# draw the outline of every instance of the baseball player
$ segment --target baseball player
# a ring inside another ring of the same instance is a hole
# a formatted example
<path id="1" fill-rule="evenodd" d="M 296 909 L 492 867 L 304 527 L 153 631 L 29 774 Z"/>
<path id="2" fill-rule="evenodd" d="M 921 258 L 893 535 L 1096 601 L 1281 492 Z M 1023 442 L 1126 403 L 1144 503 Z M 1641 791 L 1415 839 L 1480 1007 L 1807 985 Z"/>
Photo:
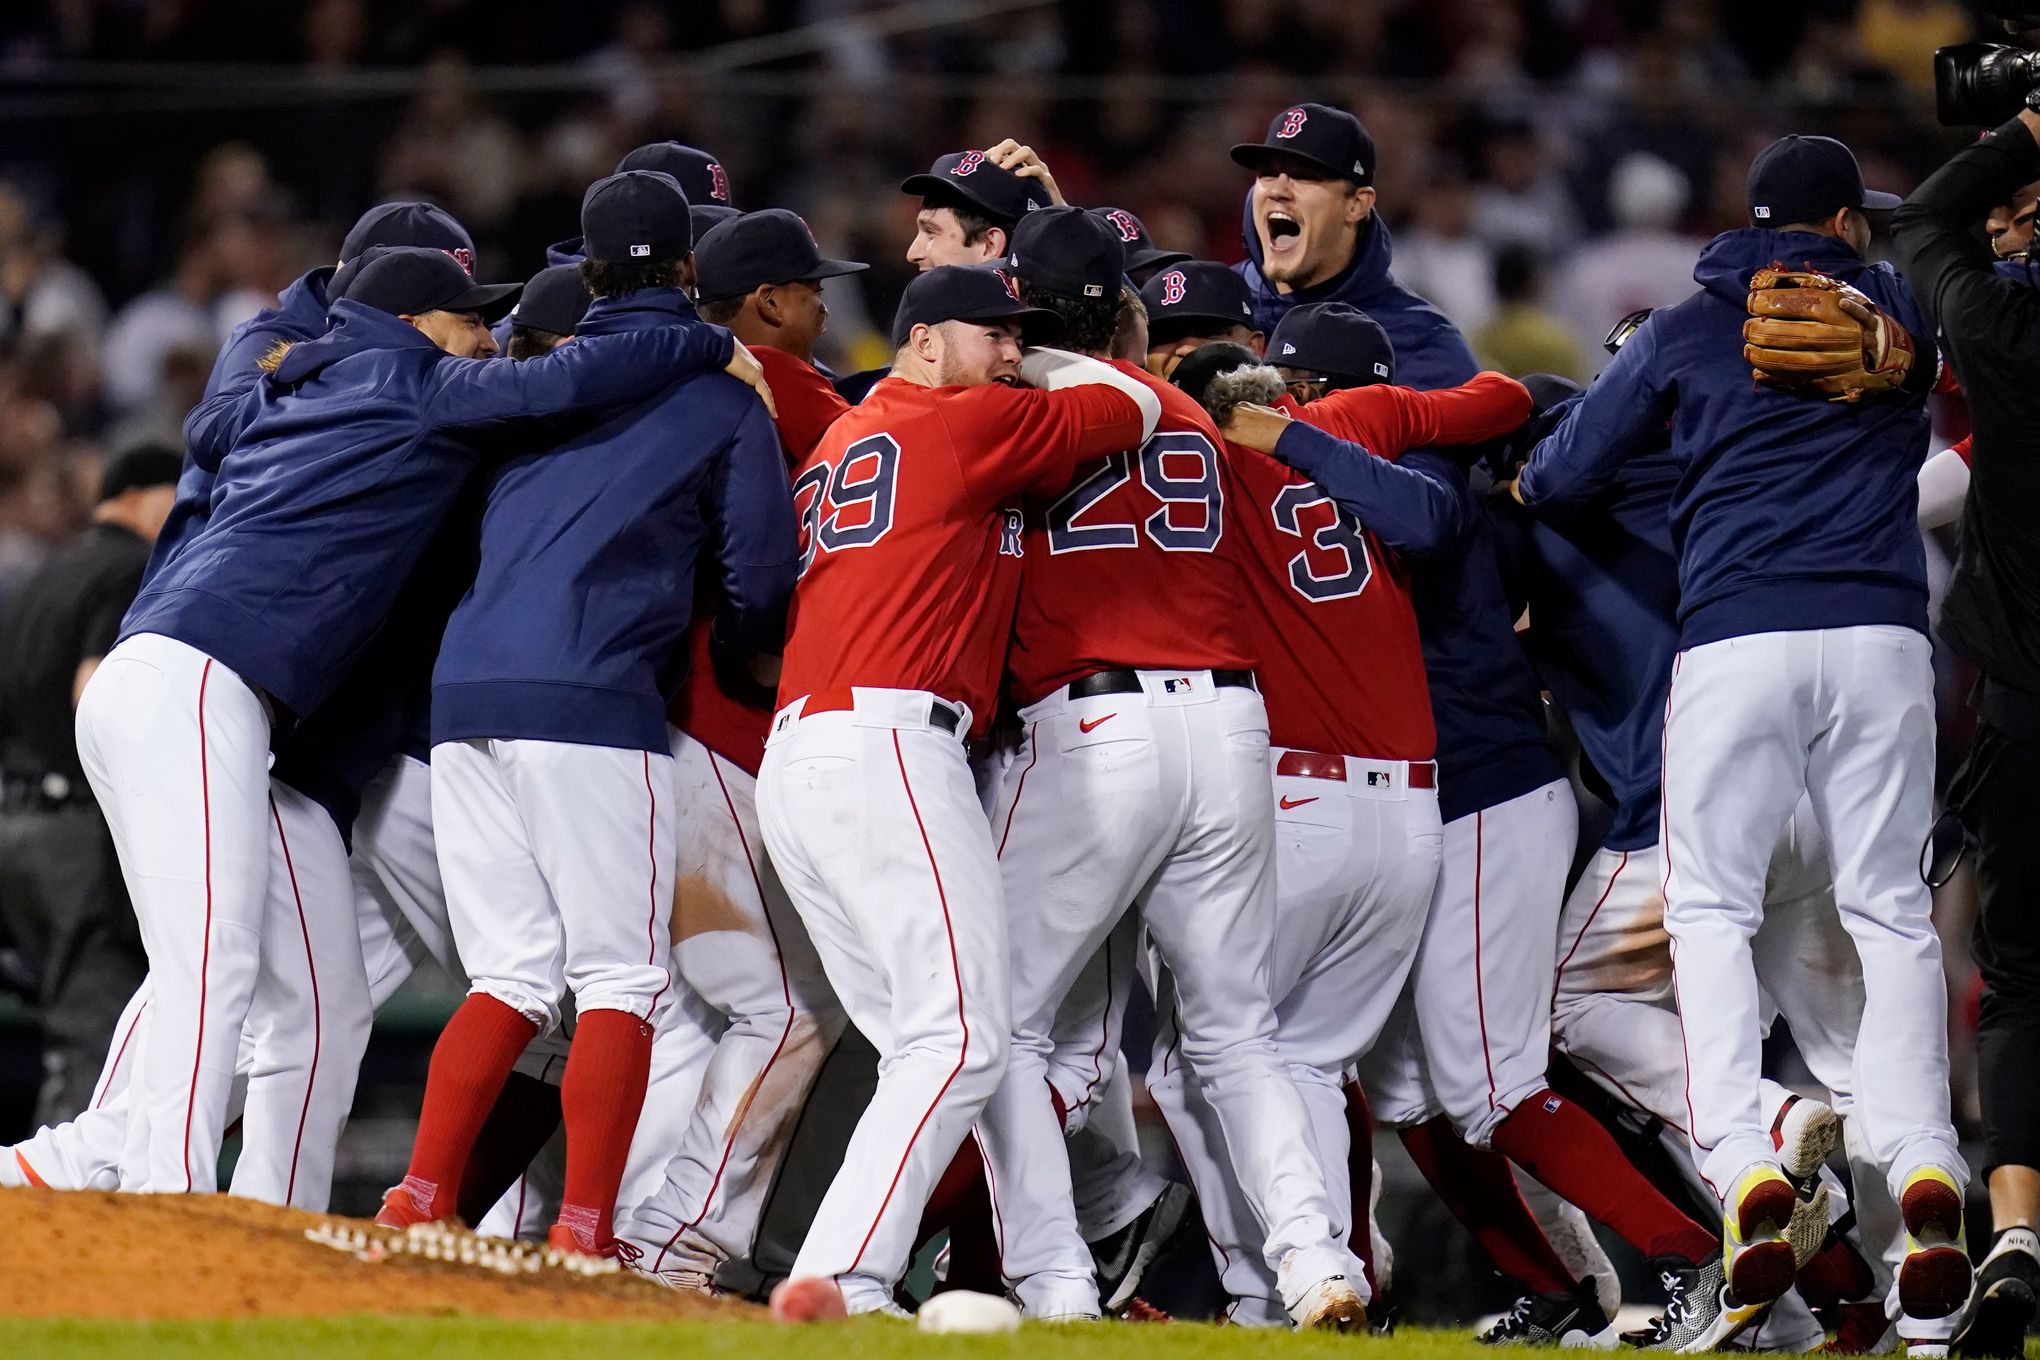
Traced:
<path id="1" fill-rule="evenodd" d="M 1050 182 L 1003 167 L 985 151 L 965 151 L 939 156 L 928 172 L 908 177 L 900 186 L 901 192 L 922 197 L 922 206 L 916 217 L 916 233 L 905 258 L 923 272 L 944 265 L 972 265 L 998 260 L 1009 253 L 1011 233 L 1022 216 L 1054 204 Z"/>
<path id="2" fill-rule="evenodd" d="M 648 1078 L 654 1020 L 671 980 L 672 771 L 663 710 L 688 618 L 693 548 L 714 524 L 728 601 L 718 621 L 719 641 L 741 658 L 776 636 L 793 571 L 792 509 L 766 409 L 741 387 L 687 376 L 640 407 L 613 415 L 556 451 L 525 456 L 502 467 L 490 487 L 476 583 L 450 621 L 433 678 L 433 821 L 457 946 L 473 985 L 437 1046 L 409 1171 L 387 1195 L 379 1220 L 398 1225 L 447 1217 L 458 1202 L 461 1173 L 479 1126 L 513 1062 L 536 1032 L 555 1028 L 568 989 L 579 1015 L 561 1088 L 568 1157 L 560 1215 L 547 1238 L 558 1250 L 613 1255 L 612 1214 Z M 692 240 L 686 200 L 670 175 L 634 170 L 595 183 L 583 200 L 584 276 L 595 299 L 570 345 L 520 366 L 528 369 L 606 338 L 705 334 L 677 281 Z M 575 641 L 563 647 L 533 617 L 554 619 Z M 580 464 L 592 457 L 605 469 L 599 479 Z"/>
<path id="3" fill-rule="evenodd" d="M 806 537 L 779 698 L 759 781 L 759 815 L 769 852 L 851 1019 L 883 1054 L 878 1085 L 784 1288 L 796 1298 L 833 1280 L 851 1313 L 888 1309 L 931 1188 L 1002 1076 L 1009 1030 L 1007 927 L 992 836 L 977 800 L 961 739 L 989 721 L 1018 587 L 1020 532 L 1006 508 L 1024 493 L 1057 491 L 1081 461 L 1142 442 L 1161 414 L 1155 393 L 1108 366 L 1057 352 L 1019 350 L 1022 328 L 1051 328 L 1041 311 L 1021 305 L 1002 271 L 945 267 L 929 271 L 907 288 L 894 324 L 895 366 L 862 405 L 836 422 L 794 479 Z M 1016 377 L 1049 391 L 1015 389 Z"/>
<path id="4" fill-rule="evenodd" d="M 621 1234 L 640 1251 L 634 1267 L 673 1287 L 709 1292 L 721 1265 L 750 1253 L 762 1211 L 815 1077 L 846 1024 L 810 941 L 764 851 L 756 810 L 756 778 L 771 717 L 770 694 L 748 676 L 720 678 L 705 607 L 690 628 L 691 663 L 687 681 L 669 712 L 678 811 L 674 959 L 684 981 L 727 1021 L 696 1102 L 684 1106 L 659 1186 L 628 1217 Z M 758 357 L 774 390 L 780 441 L 788 460 L 804 462 L 847 405 L 812 363 L 813 346 L 826 325 L 820 280 L 858 273 L 865 265 L 823 257 L 807 226 L 792 212 L 768 208 L 712 228 L 694 249 L 699 306 L 704 319 L 729 327 Z M 648 1118 L 671 1098 L 655 1085 L 646 1097 Z"/>
<path id="5" fill-rule="evenodd" d="M 124 626 L 124 637 L 87 687 L 79 715 L 80 750 L 113 830 L 152 956 L 151 1029 L 141 1057 L 139 1106 L 151 1127 L 138 1189 L 213 1189 L 226 1095 L 260 957 L 260 918 L 268 877 L 268 766 L 272 723 L 317 709 L 382 616 L 433 526 L 477 460 L 462 434 L 481 423 L 495 428 L 644 390 L 658 377 L 604 361 L 628 356 L 667 365 L 729 360 L 722 347 L 610 342 L 518 366 L 447 365 L 486 346 L 480 310 L 501 302 L 506 291 L 479 288 L 451 258 L 434 250 L 379 247 L 365 254 L 326 336 L 291 347 L 250 397 L 257 411 L 226 461 L 208 524 L 146 584 Z"/>
<path id="6" fill-rule="evenodd" d="M 1401 459 L 1452 487 L 1461 502 L 1459 542 L 1414 565 L 1411 580 L 1439 740 L 1440 810 L 1446 839 L 1434 899 L 1401 1011 L 1361 1069 L 1375 1112 L 1403 1132 L 1406 1144 L 1461 1138 L 1479 1148 L 1492 1147 L 1649 1256 L 1674 1255 L 1690 1265 L 1714 1255 L 1716 1242 L 1640 1177 L 1590 1115 L 1547 1090 L 1549 999 L 1544 976 L 1511 965 L 1551 950 L 1577 824 L 1572 795 L 1547 740 L 1537 681 L 1517 642 L 1486 519 L 1475 512 L 1469 472 L 1456 461 L 1419 449 Z M 1233 147 L 1233 159 L 1256 174 L 1245 205 L 1249 261 L 1239 268 L 1253 291 L 1257 320 L 1272 331 L 1294 307 L 1341 300 L 1360 308 L 1388 333 L 1402 380 L 1422 390 L 1465 382 L 1476 370 L 1464 341 L 1439 312 L 1392 280 L 1388 232 L 1374 212 L 1375 146 L 1357 119 L 1334 107 L 1303 103 L 1275 116 L 1264 142 Z M 1306 401 L 1301 418 L 1349 438 L 1336 410 Z M 1438 1165 L 1437 1154 L 1417 1152 L 1419 1166 Z"/>
<path id="7" fill-rule="evenodd" d="M 1869 1145 L 1903 1214 L 1909 1249 L 1897 1277 L 1901 1337 L 1932 1340 L 1966 1298 L 1971 1273 L 1962 1242 L 1963 1165 L 1948 1118 L 1945 982 L 1917 857 L 1931 820 L 1933 715 L 1922 552 L 1914 519 L 1932 361 L 1903 362 L 1889 327 L 1920 333 L 1918 314 L 1894 270 L 1864 264 L 1869 208 L 1896 206 L 1895 197 L 1869 194 L 1849 150 L 1831 139 L 1792 137 L 1765 148 L 1749 173 L 1750 229 L 1715 238 L 1695 271 L 1700 293 L 1647 323 L 1525 467 L 1515 493 L 1529 507 L 1584 498 L 1607 484 L 1628 457 L 1656 446 L 1667 418 L 1678 479 L 1670 502 L 1680 555 L 1679 647 L 1665 720 L 1662 816 L 1665 912 L 1685 1033 L 1691 1134 L 1702 1175 L 1723 1202 L 1727 1227 L 1719 1305 L 1726 1335 L 1792 1284 L 1794 1260 L 1782 1237 L 1795 1197 L 1760 1115 L 1761 1006 L 1750 942 L 1764 916 L 1765 869 L 1799 799 L 1806 795 L 1831 848 L 1837 904 L 1862 961 L 1867 1003 L 1858 1047 L 1879 1056 L 1853 1092 Z M 1872 337 L 1862 386 L 1897 395 L 1836 405 L 1751 382 L 1735 334 L 1764 301 L 1758 271 L 1782 260 L 1859 288 Z"/>
<path id="8" fill-rule="evenodd" d="M 1216 1103 L 1241 1178 L 1267 1230 L 1264 1249 L 1294 1323 L 1345 1329 L 1365 1324 L 1359 1264 L 1338 1240 L 1321 1173 L 1308 1150 L 1307 1115 L 1276 1050 L 1267 975 L 1273 876 L 1265 707 L 1256 691 L 1241 617 L 1245 592 L 1234 547 L 1221 548 L 1237 491 L 1208 417 L 1181 393 L 1128 366 L 1160 393 L 1165 415 L 1150 437 L 1090 466 L 1027 508 L 1027 556 L 1007 673 L 1029 735 L 1026 758 L 1010 774 L 997 821 L 999 865 L 1012 919 L 1015 1034 L 1006 1077 L 980 1123 L 1005 1273 L 1031 1317 L 1082 1317 L 1098 1313 L 1093 1263 L 1074 1225 L 1066 1155 L 1043 1078 L 1053 1012 L 1123 913 L 1135 908 L 1176 981 L 1185 1059 Z M 1115 232 L 1078 209 L 1037 211 L 1017 226 L 1012 259 L 1023 293 L 1060 311 L 1076 349 L 1100 355 L 1111 348 L 1125 255 Z M 1183 618 L 1199 620 L 1198 636 L 1185 636 Z"/>
<path id="9" fill-rule="evenodd" d="M 1155 377 L 1170 379 L 1178 362 L 1199 348 L 1218 341 L 1243 345 L 1257 356 L 1264 352 L 1266 337 L 1254 322 L 1254 298 L 1244 278 L 1232 268 L 1209 261 L 1187 261 L 1161 269 L 1142 286 L 1141 297 L 1148 314 L 1148 344 L 1144 365 Z"/>
<path id="10" fill-rule="evenodd" d="M 1261 406 L 1234 406 L 1242 369 L 1212 378 L 1214 364 L 1233 363 L 1263 382 L 1262 399 L 1278 397 L 1284 382 L 1238 347 L 1212 347 L 1176 370 L 1184 385 L 1200 384 L 1207 408 L 1232 416 L 1223 428 L 1246 496 L 1239 522 L 1250 547 L 1255 652 L 1270 715 L 1278 893 L 1271 983 L 1277 1003 L 1277 1042 L 1310 1111 L 1314 1145 L 1335 1205 L 1348 1205 L 1345 1070 L 1374 1044 L 1407 975 L 1431 897 L 1442 839 L 1436 797 L 1435 740 L 1406 568 L 1397 553 L 1423 554 L 1449 542 L 1458 502 L 1451 489 L 1393 461 L 1411 444 L 1463 444 L 1496 437 L 1520 425 L 1530 403 L 1519 384 L 1489 373 L 1460 388 L 1426 394 L 1392 386 L 1393 354 L 1380 327 L 1343 303 L 1292 311 L 1279 338 L 1295 368 L 1337 387 L 1365 439 L 1353 445 Z M 1270 1274 L 1242 1247 L 1246 1205 L 1225 1164 L 1209 1101 L 1171 1060 L 1165 1025 L 1150 1088 L 1179 1133 L 1235 1305 L 1227 1313 L 1234 1321 L 1270 1325 L 1283 1319 Z M 1331 640 L 1365 636 L 1371 645 L 1358 653 Z"/>

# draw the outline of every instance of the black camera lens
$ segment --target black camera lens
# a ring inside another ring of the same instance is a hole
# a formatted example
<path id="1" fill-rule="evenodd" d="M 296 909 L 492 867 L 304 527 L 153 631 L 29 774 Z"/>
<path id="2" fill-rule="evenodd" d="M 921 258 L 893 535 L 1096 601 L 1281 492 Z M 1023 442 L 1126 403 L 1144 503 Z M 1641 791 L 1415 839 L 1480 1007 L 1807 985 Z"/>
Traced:
<path id="1" fill-rule="evenodd" d="M 2030 91 L 2040 82 L 2040 55 L 2000 44 L 1970 43 L 1938 48 L 1934 58 L 1937 118 L 1945 125 L 1995 125 L 2017 115 Z"/>

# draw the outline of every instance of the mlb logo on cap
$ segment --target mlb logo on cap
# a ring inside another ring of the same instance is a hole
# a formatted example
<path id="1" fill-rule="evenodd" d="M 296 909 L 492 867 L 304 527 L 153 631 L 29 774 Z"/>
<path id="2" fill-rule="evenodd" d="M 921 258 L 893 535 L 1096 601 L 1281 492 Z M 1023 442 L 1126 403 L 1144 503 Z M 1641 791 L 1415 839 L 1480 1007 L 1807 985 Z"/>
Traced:
<path id="1" fill-rule="evenodd" d="M 651 246 L 647 244 L 631 244 L 629 253 L 632 258 L 649 257 L 651 253 Z"/>
<path id="2" fill-rule="evenodd" d="M 1390 377 L 1390 369 L 1385 363 L 1377 362 L 1373 364 L 1373 369 L 1376 375 L 1386 380 Z"/>
<path id="3" fill-rule="evenodd" d="M 1770 207 L 1763 205 L 1758 205 L 1753 208 L 1753 216 L 1758 219 L 1763 220 L 1768 220 L 1771 215 L 1771 211 Z"/>

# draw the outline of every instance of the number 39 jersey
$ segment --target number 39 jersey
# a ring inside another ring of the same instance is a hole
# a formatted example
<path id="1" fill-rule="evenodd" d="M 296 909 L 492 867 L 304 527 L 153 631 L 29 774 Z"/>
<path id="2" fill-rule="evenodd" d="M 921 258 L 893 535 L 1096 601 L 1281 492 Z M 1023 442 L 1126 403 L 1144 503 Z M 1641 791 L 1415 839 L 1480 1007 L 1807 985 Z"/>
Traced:
<path id="1" fill-rule="evenodd" d="M 1429 760 L 1435 755 L 1436 736 L 1407 569 L 1401 560 L 1304 474 L 1256 450 L 1230 445 L 1244 500 L 1239 516 L 1259 607 L 1251 611 L 1272 741 L 1276 746 L 1393 760 Z M 1362 442 L 1377 455 L 1394 457 L 1404 450 L 1391 419 L 1333 418 L 1330 402 L 1299 409 L 1284 400 L 1286 410 L 1340 438 Z M 1381 393 L 1379 417 L 1394 415 L 1393 388 L 1368 388 L 1364 393 Z"/>
<path id="2" fill-rule="evenodd" d="M 1147 443 L 1081 466 L 1059 493 L 1027 502 L 1024 564 L 1009 669 L 1012 696 L 1024 706 L 1085 675 L 1108 669 L 1252 669 L 1243 613 L 1248 600 L 1231 519 L 1237 485 L 1215 426 L 1194 399 L 1128 363 L 1113 365 L 1157 391 L 1163 416 Z"/>
<path id="3" fill-rule="evenodd" d="M 1064 487 L 1078 463 L 1138 441 L 1143 419 L 1132 398 L 1105 385 L 1081 385 L 1054 392 L 999 386 L 929 388 L 890 377 L 836 422 L 794 474 L 794 503 L 801 520 L 802 573 L 795 590 L 779 693 L 781 705 L 803 695 L 849 686 L 918 689 L 969 705 L 978 732 L 989 722 L 1012 626 L 1023 548 L 1017 502 Z"/>

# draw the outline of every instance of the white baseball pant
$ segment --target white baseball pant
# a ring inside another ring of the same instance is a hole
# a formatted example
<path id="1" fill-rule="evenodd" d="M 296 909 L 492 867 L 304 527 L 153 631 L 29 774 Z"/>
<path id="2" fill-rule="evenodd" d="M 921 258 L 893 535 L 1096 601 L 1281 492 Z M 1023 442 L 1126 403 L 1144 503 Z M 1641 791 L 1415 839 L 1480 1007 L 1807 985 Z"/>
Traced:
<path id="1" fill-rule="evenodd" d="M 1332 765 L 1315 756 L 1317 770 L 1337 769 L 1343 779 L 1276 774 L 1273 783 L 1277 891 L 1271 981 L 1277 1000 L 1276 1043 L 1309 1113 L 1311 1142 L 1335 1217 L 1332 1228 L 1340 1241 L 1368 1225 L 1350 1223 L 1349 1130 L 1346 1121 L 1344 1071 L 1375 1044 L 1404 985 L 1424 926 L 1444 842 L 1435 791 L 1410 788 L 1407 764 L 1346 756 Z M 1239 1325 L 1282 1326 L 1288 1321 L 1273 1273 L 1256 1247 L 1261 1232 L 1232 1167 L 1219 1119 L 1200 1082 L 1185 1079 L 1170 1010 L 1158 1000 L 1158 1031 L 1149 1092 L 1166 1116 L 1199 1197 L 1222 1282 L 1234 1302 L 1226 1316 Z M 1163 977 L 1163 996 L 1173 996 L 1173 979 Z M 1272 753 L 1278 770 L 1285 751 Z"/>
<path id="2" fill-rule="evenodd" d="M 1097 1313 L 1093 1262 L 1075 1224 L 1068 1156 L 1043 1085 L 1057 1007 L 1124 913 L 1135 908 L 1174 979 L 1184 1059 L 1215 1106 L 1245 1192 L 1268 1236 L 1261 1246 L 1289 1304 L 1330 1275 L 1360 1276 L 1359 1264 L 1334 1233 L 1335 1214 L 1308 1139 L 1308 1114 L 1276 1047 L 1271 981 L 1275 882 L 1265 706 L 1251 688 L 1214 686 L 1210 673 L 1139 672 L 1143 690 L 1070 699 L 1064 689 L 1022 711 L 1030 742 L 1027 758 L 1013 767 L 999 823 L 999 864 L 1011 913 L 1016 1030 L 1007 1077 L 979 1122 L 1005 1273 L 1031 1317 Z"/>
<path id="3" fill-rule="evenodd" d="M 932 720 L 941 701 L 926 692 L 858 687 L 853 708 L 803 716 L 804 697 L 775 716 L 759 781 L 758 812 L 767 853 L 805 926 L 844 1012 L 881 1054 L 880 1078 L 795 1261 L 794 1275 L 836 1278 L 853 1313 L 881 1309 L 904 1273 L 927 1198 L 1002 1076 L 1011 1026 L 1005 910 L 991 838 L 958 732 L 969 729 L 968 711 L 954 732 Z"/>
<path id="4" fill-rule="evenodd" d="M 138 1100 L 131 1106 L 130 1121 L 142 1120 L 123 1155 L 123 1189 L 167 1192 L 214 1192 L 229 1091 L 260 965 L 269 863 L 269 716 L 255 691 L 225 667 L 182 641 L 143 633 L 118 642 L 86 685 L 76 718 L 79 755 L 114 839 L 151 967 L 153 999 L 137 1062 Z"/>
<path id="5" fill-rule="evenodd" d="M 1666 860 L 1665 913 L 1684 1025 L 1693 1139 L 1704 1179 L 1723 1195 L 1745 1169 L 1773 1158 L 1758 1096 L 1764 1013 L 1752 956 L 1772 855 L 1802 795 L 1829 839 L 1837 907 L 1861 960 L 1866 1000 L 1856 1051 L 1874 1055 L 1852 1094 L 1867 1142 L 1894 1195 L 1912 1169 L 1929 1164 L 1967 1181 L 1949 1118 L 1945 982 L 1918 856 L 1932 819 L 1934 718 L 1930 643 L 1918 633 L 1895 625 L 1744 635 L 1681 652 L 1667 703 L 1662 838 Z"/>
<path id="6" fill-rule="evenodd" d="M 432 804 L 434 828 L 454 939 L 472 991 L 490 995 L 547 1031 L 558 1027 L 569 991 L 579 1013 L 608 1008 L 650 1020 L 671 988 L 670 910 L 675 817 L 670 754 L 536 740 L 475 739 L 440 743 L 433 750 Z"/>
<path id="7" fill-rule="evenodd" d="M 1483 1147 L 1519 1101 L 1546 1088 L 1551 1026 L 1550 974 L 1523 962 L 1553 957 L 1564 885 L 1576 839 L 1577 807 L 1563 778 L 1445 824 L 1439 874 L 1408 982 L 1381 1040 L 1359 1066 L 1376 1117 L 1395 1127 L 1415 1125 L 1443 1112 L 1468 1144 Z"/>
<path id="8" fill-rule="evenodd" d="M 688 987 L 726 1022 L 699 1084 L 699 1099 L 677 1104 L 674 1091 L 655 1085 L 646 1105 L 681 1117 L 646 1200 L 637 1206 L 621 1233 L 642 1248 L 645 1269 L 714 1272 L 722 1263 L 749 1254 L 763 1208 L 815 1077 L 846 1023 L 804 926 L 788 899 L 759 836 L 755 777 L 677 730 L 672 735 L 679 819 L 673 935 L 675 961 Z"/>

